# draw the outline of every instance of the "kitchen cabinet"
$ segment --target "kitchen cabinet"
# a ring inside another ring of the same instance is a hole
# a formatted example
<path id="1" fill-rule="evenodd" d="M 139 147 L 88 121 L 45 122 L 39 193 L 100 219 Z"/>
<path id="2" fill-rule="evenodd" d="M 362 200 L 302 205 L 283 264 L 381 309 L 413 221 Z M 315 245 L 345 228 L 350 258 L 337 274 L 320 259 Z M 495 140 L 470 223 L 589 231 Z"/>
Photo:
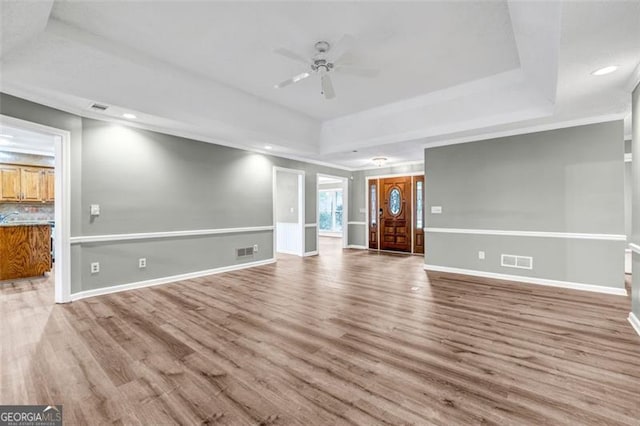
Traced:
<path id="1" fill-rule="evenodd" d="M 25 166 L 6 164 L 0 164 L 0 202 L 25 202 L 29 203 L 40 202 L 54 202 L 54 189 L 55 173 L 52 168 L 29 166 Z"/>
<path id="2" fill-rule="evenodd" d="M 45 169 L 43 172 L 43 188 L 42 200 L 45 202 L 54 202 L 55 198 L 55 171 L 52 169 Z"/>
<path id="3" fill-rule="evenodd" d="M 20 172 L 20 167 L 16 166 L 0 164 L 0 201 L 20 201 L 20 181 L 21 177 Z"/>
<path id="4" fill-rule="evenodd" d="M 16 225 L 12 224 L 1 224 L 0 229 L 0 281 L 39 276 L 51 270 L 51 227 L 47 224 Z"/>

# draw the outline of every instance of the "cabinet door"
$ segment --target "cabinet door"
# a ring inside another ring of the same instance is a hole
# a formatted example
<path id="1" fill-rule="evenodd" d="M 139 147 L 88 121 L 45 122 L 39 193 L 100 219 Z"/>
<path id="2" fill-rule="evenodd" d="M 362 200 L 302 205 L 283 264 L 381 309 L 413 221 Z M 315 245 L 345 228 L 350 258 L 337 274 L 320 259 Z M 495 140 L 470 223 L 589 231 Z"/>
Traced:
<path id="1" fill-rule="evenodd" d="M 16 166 L 4 165 L 0 165 L 0 201 L 20 201 L 20 168 Z"/>
<path id="2" fill-rule="evenodd" d="M 38 168 L 21 168 L 21 183 L 22 201 L 35 202 L 42 201 L 42 169 Z"/>
<path id="3" fill-rule="evenodd" d="M 42 200 L 46 202 L 54 202 L 55 198 L 55 171 L 50 169 L 45 169 L 43 173 L 43 180 L 42 187 L 43 193 Z"/>

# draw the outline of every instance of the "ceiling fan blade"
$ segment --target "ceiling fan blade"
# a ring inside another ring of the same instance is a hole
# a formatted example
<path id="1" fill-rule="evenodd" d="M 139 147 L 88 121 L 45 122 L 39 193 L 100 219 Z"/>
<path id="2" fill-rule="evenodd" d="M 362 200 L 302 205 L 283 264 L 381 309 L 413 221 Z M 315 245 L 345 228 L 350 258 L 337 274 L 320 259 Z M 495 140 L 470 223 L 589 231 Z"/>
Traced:
<path id="1" fill-rule="evenodd" d="M 307 72 L 306 72 L 299 74 L 287 80 L 283 81 L 279 83 L 274 86 L 276 88 L 281 88 L 298 82 L 309 77 L 311 74 Z"/>
<path id="2" fill-rule="evenodd" d="M 378 76 L 380 71 L 377 69 L 370 68 L 358 67 L 347 65 L 335 66 L 335 71 L 346 74 L 349 74 L 357 76 L 372 78 Z"/>
<path id="3" fill-rule="evenodd" d="M 353 47 L 355 43 L 355 38 L 348 34 L 344 34 L 331 50 L 330 53 L 333 58 L 333 63 L 340 63 Z"/>
<path id="4" fill-rule="evenodd" d="M 274 50 L 274 54 L 275 53 L 306 65 L 310 65 L 310 60 L 299 54 L 285 48 L 279 48 Z"/>
<path id="5" fill-rule="evenodd" d="M 329 75 L 325 72 L 324 71 L 321 75 L 321 84 L 322 92 L 324 95 L 326 99 L 331 99 L 335 98 L 335 92 Z"/>

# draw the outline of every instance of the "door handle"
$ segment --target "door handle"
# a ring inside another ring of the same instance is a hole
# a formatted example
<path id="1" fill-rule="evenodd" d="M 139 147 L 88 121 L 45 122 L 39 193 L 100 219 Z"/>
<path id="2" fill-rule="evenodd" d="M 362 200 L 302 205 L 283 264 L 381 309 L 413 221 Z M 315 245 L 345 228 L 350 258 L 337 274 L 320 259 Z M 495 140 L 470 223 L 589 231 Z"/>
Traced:
<path id="1" fill-rule="evenodd" d="M 379 217 L 382 217 L 383 215 L 383 208 L 380 208 L 379 211 Z"/>

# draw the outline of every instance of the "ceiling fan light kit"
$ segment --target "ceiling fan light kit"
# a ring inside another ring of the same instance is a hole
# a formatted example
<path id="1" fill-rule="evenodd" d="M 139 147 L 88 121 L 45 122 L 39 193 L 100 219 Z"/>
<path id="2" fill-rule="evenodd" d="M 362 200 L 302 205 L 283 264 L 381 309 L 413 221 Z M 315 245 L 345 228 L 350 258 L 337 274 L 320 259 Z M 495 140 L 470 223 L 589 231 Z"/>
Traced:
<path id="1" fill-rule="evenodd" d="M 330 43 L 323 41 L 316 42 L 314 46 L 316 52 L 312 58 L 308 59 L 302 55 L 285 48 L 276 49 L 274 52 L 287 58 L 306 65 L 309 67 L 311 72 L 307 71 L 276 84 L 274 87 L 279 89 L 299 82 L 310 77 L 315 74 L 320 75 L 320 80 L 321 94 L 327 99 L 333 99 L 336 95 L 330 75 L 331 72 L 337 72 L 362 77 L 372 78 L 378 75 L 378 70 L 369 68 L 351 66 L 347 61 L 352 43 L 352 36 L 344 35 L 338 44 L 338 48 L 334 49 L 332 60 L 328 56 L 331 49 Z"/>

